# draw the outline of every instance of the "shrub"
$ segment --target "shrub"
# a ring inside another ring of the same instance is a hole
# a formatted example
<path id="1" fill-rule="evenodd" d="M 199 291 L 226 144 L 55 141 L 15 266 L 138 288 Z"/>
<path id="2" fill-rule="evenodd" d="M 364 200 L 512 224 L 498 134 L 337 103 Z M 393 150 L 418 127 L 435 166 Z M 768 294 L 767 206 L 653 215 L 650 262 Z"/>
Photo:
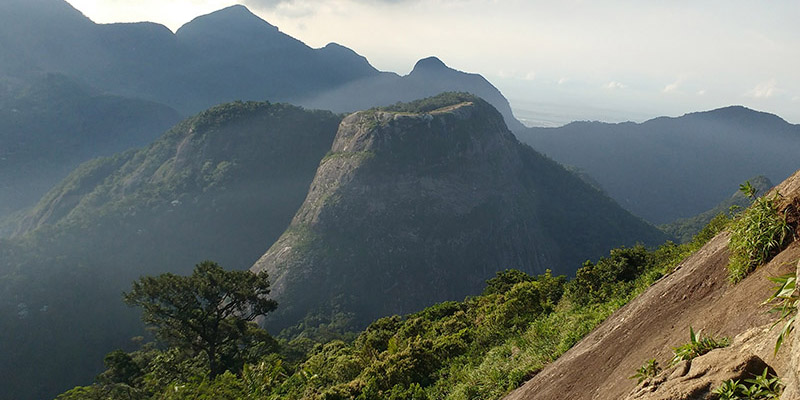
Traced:
<path id="1" fill-rule="evenodd" d="M 774 326 L 784 321 L 786 321 L 777 340 L 774 351 L 776 355 L 786 336 L 793 330 L 794 324 L 797 314 L 797 309 L 800 304 L 800 297 L 796 290 L 796 272 L 768 279 L 777 284 L 775 293 L 764 303 L 767 303 L 778 300 L 778 304 L 771 311 L 779 313 L 781 317 L 772 325 Z M 800 260 L 797 265 L 800 266 Z"/>
<path id="2" fill-rule="evenodd" d="M 785 217 L 777 210 L 777 205 L 780 195 L 776 193 L 770 197 L 762 197 L 754 200 L 753 204 L 736 218 L 731 225 L 731 236 L 729 246 L 731 253 L 730 262 L 728 266 L 730 280 L 734 283 L 739 282 L 758 266 L 768 261 L 783 248 L 791 238 L 792 230 Z M 739 188 L 750 196 L 754 198 L 755 192 L 745 184 Z"/>
<path id="3" fill-rule="evenodd" d="M 728 338 L 724 337 L 720 339 L 716 339 L 710 336 L 702 336 L 694 332 L 692 327 L 690 327 L 690 342 L 678 347 L 674 348 L 674 356 L 671 363 L 673 365 L 681 361 L 692 359 L 707 353 L 713 349 L 726 347 L 730 344 Z"/>
<path id="4" fill-rule="evenodd" d="M 611 250 L 610 255 L 602 258 L 595 264 L 587 260 L 576 273 L 576 277 L 566 285 L 566 295 L 572 302 L 578 305 L 587 305 L 591 303 L 600 303 L 616 297 L 622 297 L 633 288 L 631 283 L 647 269 L 653 263 L 653 253 L 648 251 L 643 245 L 637 245 L 631 248 L 622 247 Z"/>
<path id="5" fill-rule="evenodd" d="M 483 295 L 488 295 L 497 293 L 501 294 L 506 292 L 518 283 L 534 281 L 535 278 L 521 271 L 512 269 L 505 269 L 507 270 L 497 272 L 495 277 L 490 279 L 486 282 L 487 286 L 484 290 Z"/>
<path id="6" fill-rule="evenodd" d="M 640 383 L 646 379 L 654 377 L 658 375 L 662 370 L 658 363 L 655 359 L 651 359 L 646 362 L 639 368 L 633 376 L 629 377 L 629 379 L 637 379 L 637 384 Z"/>
<path id="7" fill-rule="evenodd" d="M 778 399 L 783 389 L 783 385 L 778 377 L 774 375 L 770 376 L 767 367 L 761 375 L 757 375 L 751 379 L 746 379 L 743 384 L 736 380 L 728 380 L 724 382 L 711 393 L 718 394 L 720 400 L 729 400 L 750 399 L 754 400 L 765 399 Z"/>

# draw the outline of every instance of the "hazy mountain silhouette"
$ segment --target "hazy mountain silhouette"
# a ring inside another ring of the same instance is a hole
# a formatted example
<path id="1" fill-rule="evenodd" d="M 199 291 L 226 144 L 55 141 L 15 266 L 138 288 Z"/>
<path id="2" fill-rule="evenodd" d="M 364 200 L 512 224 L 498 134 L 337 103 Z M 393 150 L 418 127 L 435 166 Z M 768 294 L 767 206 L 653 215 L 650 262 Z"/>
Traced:
<path id="1" fill-rule="evenodd" d="M 783 180 L 797 169 L 797 155 L 800 150 L 800 126 L 790 124 L 775 115 L 751 110 L 738 105 L 705 112 L 691 113 L 677 118 L 661 117 L 640 124 L 630 123 L 611 124 L 596 122 L 575 122 L 559 128 L 531 128 L 519 135 L 521 140 L 560 162 L 580 168 L 599 182 L 611 197 L 632 212 L 654 223 L 667 223 L 679 218 L 691 217 L 712 208 L 738 188 L 739 184 L 754 176 L 763 175 L 775 183 Z"/>
<path id="2" fill-rule="evenodd" d="M 177 111 L 157 103 L 103 94 L 61 75 L 47 74 L 32 79 L 28 82 L 12 82 L 0 91 L 0 217 L 33 204 L 56 183 L 62 179 L 81 162 L 99 156 L 108 155 L 150 142 L 180 119 Z"/>
<path id="3" fill-rule="evenodd" d="M 6 56 L 0 63 L 0 71 L 10 75 L 23 75 L 32 70 L 63 73 L 112 93 L 164 103 L 184 113 L 194 113 L 219 103 L 236 100 L 257 100 L 284 101 L 316 108 L 350 111 L 433 95 L 445 90 L 469 91 L 485 98 L 499 109 L 514 130 L 523 127 L 513 117 L 508 103 L 496 89 L 479 75 L 462 73 L 448 68 L 436 59 L 422 60 L 410 75 L 402 78 L 396 74 L 379 72 L 363 57 L 343 46 L 333 43 L 319 49 L 314 49 L 283 33 L 242 6 L 236 5 L 194 19 L 173 34 L 164 26 L 152 23 L 95 24 L 62 0 L 7 0 L 0 8 L 0 47 Z"/>

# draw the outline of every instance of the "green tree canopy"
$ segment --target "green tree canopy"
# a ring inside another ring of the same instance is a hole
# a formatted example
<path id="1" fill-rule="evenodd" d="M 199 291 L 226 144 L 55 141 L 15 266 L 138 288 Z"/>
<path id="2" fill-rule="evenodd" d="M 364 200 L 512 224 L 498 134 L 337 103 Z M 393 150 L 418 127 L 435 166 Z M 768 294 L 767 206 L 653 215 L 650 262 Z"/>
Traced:
<path id="1" fill-rule="evenodd" d="M 124 294 L 124 300 L 128 305 L 142 307 L 143 311 L 142 319 L 155 333 L 157 337 L 172 346 L 204 354 L 208 357 L 209 377 L 214 378 L 232 366 L 241 363 L 241 344 L 248 342 L 259 330 L 254 330 L 252 320 L 277 308 L 276 301 L 266 298 L 270 291 L 266 273 L 254 274 L 249 271 L 226 271 L 215 262 L 205 261 L 195 266 L 192 276 L 180 276 L 168 273 L 155 277 L 143 277 L 133 283 L 132 291 Z"/>

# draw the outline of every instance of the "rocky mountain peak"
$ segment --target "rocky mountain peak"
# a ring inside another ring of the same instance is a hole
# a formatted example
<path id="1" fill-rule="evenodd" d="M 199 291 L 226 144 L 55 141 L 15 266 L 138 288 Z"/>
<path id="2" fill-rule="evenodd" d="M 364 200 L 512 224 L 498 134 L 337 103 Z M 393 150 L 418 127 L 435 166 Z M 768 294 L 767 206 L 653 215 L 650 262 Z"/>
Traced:
<path id="1" fill-rule="evenodd" d="M 234 5 L 196 18 L 181 27 L 176 33 L 177 36 L 182 37 L 228 36 L 278 34 L 279 29 L 251 12 L 248 8 L 242 5 Z"/>
<path id="2" fill-rule="evenodd" d="M 588 247 L 608 248 L 642 238 L 649 229 L 568 172 L 517 141 L 496 109 L 476 96 L 460 93 L 448 93 L 431 98 L 352 114 L 342 120 L 330 152 L 322 159 L 306 198 L 287 230 L 250 269 L 269 273 L 275 298 L 283 305 L 269 325 L 270 329 L 284 328 L 314 314 L 329 315 L 332 308 L 352 316 L 356 327 L 378 317 L 409 312 L 439 301 L 458 299 L 478 291 L 497 270 L 512 267 L 538 274 L 549 268 L 569 274 L 567 265 L 577 266 L 589 256 L 583 230 L 573 231 L 568 227 L 582 225 L 555 221 L 567 208 L 575 216 L 576 210 L 585 208 L 593 226 L 612 226 L 599 220 L 609 217 L 628 226 L 624 232 L 607 232 L 600 241 L 593 239 Z M 545 193 L 557 193 L 567 199 L 557 202 L 547 201 Z M 567 241 L 582 242 L 577 253 Z M 625 240 L 629 228 L 640 232 Z"/>
<path id="3" fill-rule="evenodd" d="M 451 69 L 443 62 L 438 58 L 434 56 L 423 58 L 417 62 L 412 70 L 411 74 L 420 73 L 426 73 L 446 71 Z"/>

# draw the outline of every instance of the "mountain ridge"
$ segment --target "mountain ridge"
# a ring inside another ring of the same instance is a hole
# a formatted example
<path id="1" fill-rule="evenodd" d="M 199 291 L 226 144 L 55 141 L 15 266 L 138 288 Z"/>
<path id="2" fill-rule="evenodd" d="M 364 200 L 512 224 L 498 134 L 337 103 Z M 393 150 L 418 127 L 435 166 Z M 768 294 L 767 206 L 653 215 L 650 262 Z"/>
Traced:
<path id="1" fill-rule="evenodd" d="M 31 3 L 16 0 L 6 5 L 9 12 L 28 14 L 22 24 L 10 20 L 0 30 L 8 39 L 0 41 L 11 53 L 4 61 L 20 64 L 4 68 L 0 60 L 0 70 L 24 75 L 29 70 L 62 73 L 116 94 L 164 103 L 186 114 L 193 114 L 220 103 L 239 100 L 289 102 L 311 108 L 350 112 L 375 106 L 383 106 L 433 95 L 443 91 L 476 91 L 502 111 L 509 125 L 515 129 L 523 127 L 513 116 L 505 98 L 489 83 L 448 68 L 438 70 L 447 77 L 445 82 L 417 82 L 402 79 L 396 74 L 377 71 L 364 57 L 341 45 L 313 49 L 301 41 L 281 32 L 279 28 L 257 16 L 243 5 L 235 5 L 195 18 L 182 26 L 174 33 L 162 25 L 151 23 L 95 24 L 63 0 L 44 0 Z M 49 4 L 50 21 L 37 17 L 36 4 Z M 399 95 L 374 93 L 374 88 L 387 85 L 386 80 Z M 353 93 L 360 98 L 358 104 L 348 103 L 347 97 Z M 56 42 L 60 43 L 55 52 L 47 51 Z M 0 23 L 5 21 L 0 13 Z"/>
<path id="2" fill-rule="evenodd" d="M 470 95 L 449 93 L 415 102 L 351 114 L 343 120 L 330 151 L 320 164 L 306 200 L 283 235 L 251 268 L 254 272 L 267 271 L 273 279 L 273 294 L 283 306 L 269 326 L 276 330 L 326 309 L 332 300 L 334 309 L 355 315 L 356 326 L 383 315 L 406 313 L 439 301 L 458 299 L 477 291 L 497 270 L 514 267 L 529 273 L 543 273 L 547 267 L 558 273 L 572 274 L 583 261 L 621 244 L 632 245 L 637 240 L 655 244 L 665 238 L 617 207 L 612 201 L 559 166 L 518 142 L 505 125 L 499 112 L 481 99 Z M 587 233 L 577 225 L 589 223 L 605 233 Z M 550 196 L 562 197 L 561 205 L 554 205 Z"/>
<path id="3" fill-rule="evenodd" d="M 531 128 L 518 134 L 521 140 L 560 162 L 581 169 L 601 184 L 610 196 L 631 212 L 657 224 L 669 223 L 679 218 L 691 217 L 711 208 L 737 188 L 739 184 L 754 176 L 763 175 L 776 182 L 782 181 L 795 170 L 794 154 L 800 147 L 800 125 L 789 124 L 779 117 L 737 106 L 703 112 L 691 113 L 678 117 L 660 117 L 640 123 L 626 123 L 574 122 L 559 128 Z"/>

